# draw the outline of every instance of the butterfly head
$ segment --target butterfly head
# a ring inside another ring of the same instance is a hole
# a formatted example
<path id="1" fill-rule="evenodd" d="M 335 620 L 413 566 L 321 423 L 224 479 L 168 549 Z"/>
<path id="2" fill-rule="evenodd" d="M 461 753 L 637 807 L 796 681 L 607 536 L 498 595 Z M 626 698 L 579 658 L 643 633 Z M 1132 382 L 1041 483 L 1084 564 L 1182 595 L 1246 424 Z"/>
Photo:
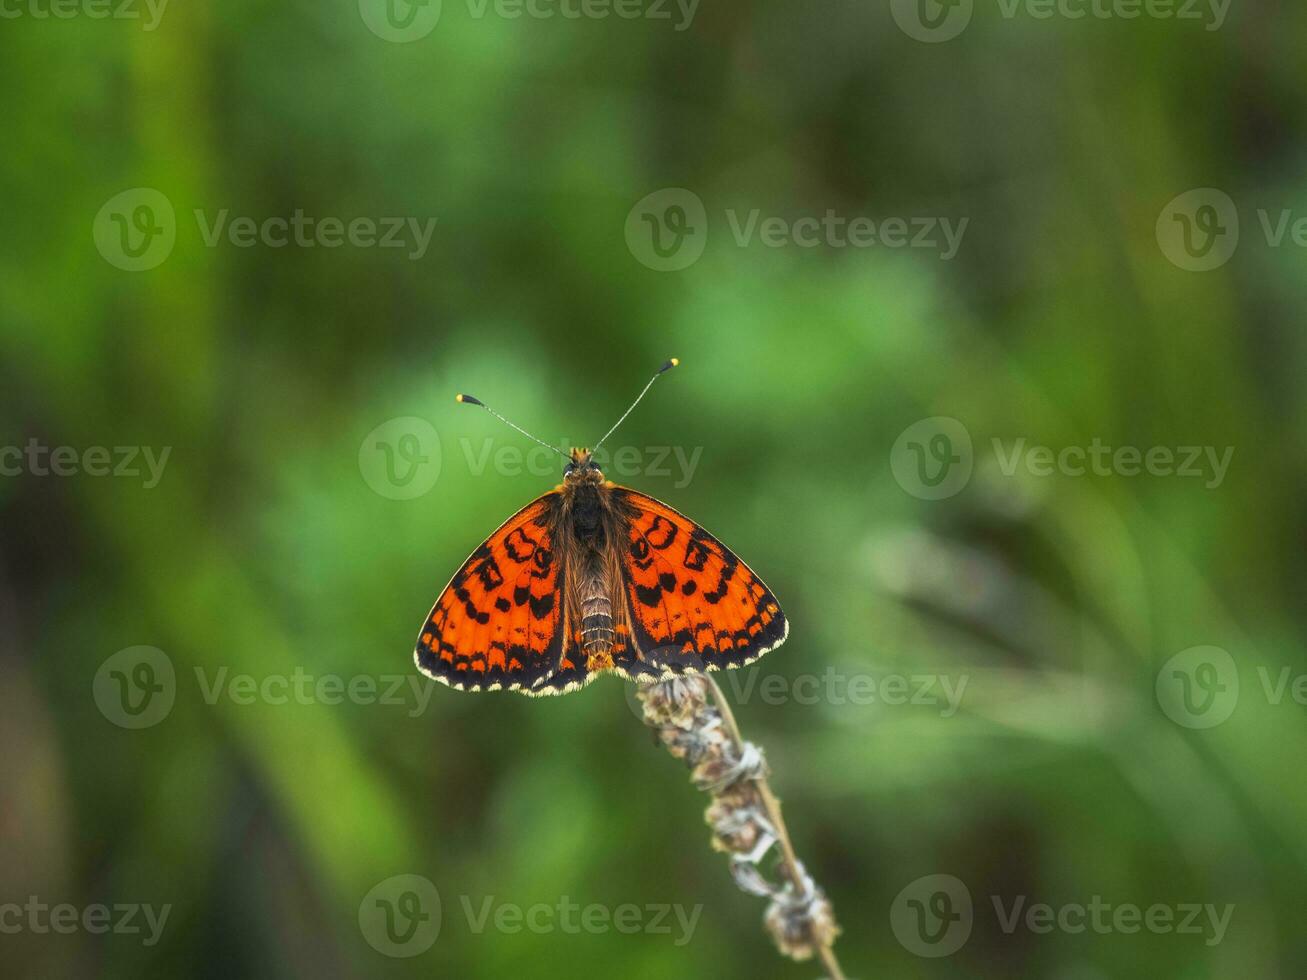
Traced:
<path id="1" fill-rule="evenodd" d="M 566 482 L 602 482 L 603 475 L 599 465 L 594 460 L 590 450 L 583 448 L 572 448 L 569 460 L 564 469 L 564 477 Z"/>

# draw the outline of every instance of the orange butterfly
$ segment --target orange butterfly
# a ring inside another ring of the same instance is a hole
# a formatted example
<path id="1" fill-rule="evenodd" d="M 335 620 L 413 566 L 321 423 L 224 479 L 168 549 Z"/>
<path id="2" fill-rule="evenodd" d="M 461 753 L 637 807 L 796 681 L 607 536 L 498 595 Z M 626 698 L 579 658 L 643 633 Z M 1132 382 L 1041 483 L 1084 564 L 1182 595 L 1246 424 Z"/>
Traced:
<path id="1" fill-rule="evenodd" d="M 681 674 L 744 666 L 783 643 L 789 626 L 774 596 L 750 569 L 705 529 L 656 499 L 605 480 L 589 449 L 572 449 L 562 484 L 517 512 L 472 553 L 438 598 L 416 642 L 415 660 L 422 673 L 461 690 L 515 690 L 531 696 L 567 693 L 610 670 L 629 680 L 654 680 Z M 595 447 L 611 435 L 662 374 L 679 363 L 674 358 L 663 365 L 624 414 Z M 535 441 L 547 446 L 470 395 L 458 395 L 459 402 L 480 406 Z"/>

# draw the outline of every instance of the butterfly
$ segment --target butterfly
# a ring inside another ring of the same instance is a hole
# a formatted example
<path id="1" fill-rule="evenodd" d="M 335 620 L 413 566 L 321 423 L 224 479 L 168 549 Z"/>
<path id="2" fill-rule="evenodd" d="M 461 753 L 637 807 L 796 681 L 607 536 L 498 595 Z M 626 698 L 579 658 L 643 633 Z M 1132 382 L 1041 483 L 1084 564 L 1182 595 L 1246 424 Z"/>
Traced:
<path id="1" fill-rule="evenodd" d="M 506 521 L 467 558 L 436 601 L 419 634 L 414 658 L 421 672 L 460 691 L 511 690 L 534 696 L 560 694 L 581 688 L 609 671 L 629 680 L 650 681 L 690 673 L 745 666 L 781 644 L 788 636 L 788 623 L 772 591 L 735 554 L 701 526 L 655 498 L 607 480 L 590 449 L 573 449 L 569 456 L 550 446 L 567 459 L 561 484 L 526 505 Z M 595 449 L 612 434 L 663 373 L 680 363 L 674 358 L 665 363 Z M 470 395 L 458 395 L 458 402 L 480 406 L 532 440 L 548 446 Z"/>

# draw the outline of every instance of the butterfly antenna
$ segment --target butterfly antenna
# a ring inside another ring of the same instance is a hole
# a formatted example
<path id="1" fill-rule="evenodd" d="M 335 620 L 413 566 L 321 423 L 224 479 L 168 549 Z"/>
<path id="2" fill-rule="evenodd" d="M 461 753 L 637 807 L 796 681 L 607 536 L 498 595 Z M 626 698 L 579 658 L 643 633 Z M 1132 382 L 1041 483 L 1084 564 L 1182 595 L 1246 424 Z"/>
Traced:
<path id="1" fill-rule="evenodd" d="M 601 439 L 596 443 L 591 452 L 595 450 L 616 430 L 643 398 L 655 382 L 661 375 L 679 364 L 679 359 L 673 358 L 667 360 L 649 381 L 639 395 L 627 410 Z"/>
<path id="2" fill-rule="evenodd" d="M 538 444 L 552 450 L 567 459 L 568 455 L 557 448 L 539 439 L 495 411 L 474 396 L 460 393 L 456 395 L 456 402 L 479 406 L 517 431 Z"/>

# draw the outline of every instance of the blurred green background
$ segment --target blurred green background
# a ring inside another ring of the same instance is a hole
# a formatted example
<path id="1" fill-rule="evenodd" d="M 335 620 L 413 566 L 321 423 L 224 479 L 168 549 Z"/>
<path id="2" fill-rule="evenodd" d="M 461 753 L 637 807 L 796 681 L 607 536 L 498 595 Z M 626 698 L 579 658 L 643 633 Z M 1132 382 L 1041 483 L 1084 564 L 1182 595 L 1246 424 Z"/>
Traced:
<path id="1" fill-rule="evenodd" d="M 25 977 L 815 977 L 818 968 L 781 960 L 760 927 L 761 902 L 735 889 L 684 769 L 653 744 L 616 678 L 558 700 L 463 694 L 414 680 L 412 645 L 429 605 L 468 552 L 511 512 L 558 481 L 558 459 L 517 456 L 532 444 L 452 396 L 467 389 L 552 444 L 592 444 L 668 355 L 682 358 L 610 442 L 627 460 L 617 478 L 701 520 L 769 582 L 793 623 L 789 643 L 725 684 L 746 734 L 766 748 L 800 855 L 834 902 L 849 977 L 1299 977 L 1307 970 L 1303 687 L 1304 304 L 1307 252 L 1289 229 L 1307 213 L 1300 6 L 1240 0 L 1222 18 L 1049 16 L 998 4 L 705 2 L 693 9 L 535 6 L 326 2 L 187 4 L 60 8 L 22 3 L 0 23 L 0 80 L 6 93 L 0 338 L 0 633 L 0 973 Z M 488 896 L 493 905 L 703 906 L 694 931 L 475 927 Z M 1013 905 L 1086 906 L 1234 906 L 1224 930 L 1044 928 L 1003 926 Z M 1233 449 L 1219 478 L 1116 465 L 1084 474 L 1013 452 L 1095 446 Z M 441 895 L 439 937 L 392 955 L 366 908 L 397 874 L 425 877 Z M 171 906 L 160 935 L 84 927 L 91 905 Z M 956 250 L 895 239 L 893 220 L 936 219 L 965 230 Z M 858 248 L 798 218 L 872 219 L 877 239 Z M 929 920 L 938 874 L 957 879 L 973 903 Z M 69 932 L 42 929 L 31 900 L 77 909 Z M 274 221 L 313 219 L 301 242 Z"/>

